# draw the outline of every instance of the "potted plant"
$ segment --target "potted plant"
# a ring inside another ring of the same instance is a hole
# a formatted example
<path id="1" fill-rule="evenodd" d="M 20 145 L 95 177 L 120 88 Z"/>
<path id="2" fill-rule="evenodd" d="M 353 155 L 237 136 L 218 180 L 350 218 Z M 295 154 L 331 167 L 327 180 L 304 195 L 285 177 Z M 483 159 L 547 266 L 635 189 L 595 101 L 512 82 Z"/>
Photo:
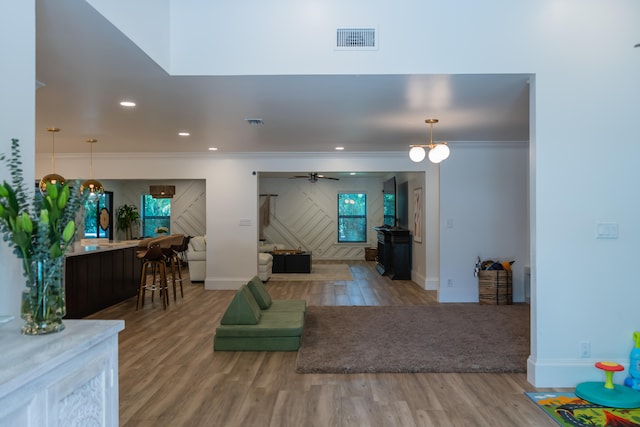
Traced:
<path id="1" fill-rule="evenodd" d="M 75 238 L 75 218 L 85 200 L 85 196 L 79 192 L 80 181 L 75 181 L 73 188 L 67 183 L 47 183 L 45 192 L 41 197 L 32 190 L 26 190 L 21 167 L 21 158 L 18 140 L 12 138 L 11 156 L 0 155 L 0 160 L 7 164 L 11 177 L 11 184 L 4 182 L 0 187 L 0 231 L 14 253 L 22 262 L 27 288 L 22 295 L 21 316 L 25 322 L 22 328 L 22 334 L 37 335 L 60 331 L 65 328 L 62 319 L 66 314 L 64 278 L 64 254 Z"/>
<path id="2" fill-rule="evenodd" d="M 125 239 L 130 241 L 133 237 L 133 226 L 139 224 L 140 220 L 140 216 L 135 205 L 125 204 L 117 208 L 116 213 L 116 223 L 117 229 L 125 232 Z"/>

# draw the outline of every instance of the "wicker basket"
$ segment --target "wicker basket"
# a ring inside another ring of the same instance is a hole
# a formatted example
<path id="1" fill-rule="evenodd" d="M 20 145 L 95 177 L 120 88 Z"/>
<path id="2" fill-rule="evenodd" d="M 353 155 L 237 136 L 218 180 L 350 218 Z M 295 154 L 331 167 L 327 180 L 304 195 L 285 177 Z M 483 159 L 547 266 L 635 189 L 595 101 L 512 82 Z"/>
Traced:
<path id="1" fill-rule="evenodd" d="M 365 248 L 365 260 L 368 261 L 375 261 L 377 257 L 377 249 L 375 248 Z"/>
<path id="2" fill-rule="evenodd" d="M 481 270 L 478 274 L 479 304 L 502 305 L 513 304 L 512 289 L 512 272 L 504 270 Z"/>

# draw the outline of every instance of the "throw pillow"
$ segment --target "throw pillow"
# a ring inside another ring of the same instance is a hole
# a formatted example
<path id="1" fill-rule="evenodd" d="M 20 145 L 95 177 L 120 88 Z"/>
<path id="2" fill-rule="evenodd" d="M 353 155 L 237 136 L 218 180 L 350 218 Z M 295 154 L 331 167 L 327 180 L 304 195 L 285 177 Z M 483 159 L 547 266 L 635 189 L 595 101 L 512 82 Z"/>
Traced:
<path id="1" fill-rule="evenodd" d="M 206 249 L 206 241 L 204 237 L 202 236 L 194 236 L 190 241 L 190 245 L 193 251 L 205 251 Z"/>
<path id="2" fill-rule="evenodd" d="M 221 319 L 221 324 L 226 325 L 255 325 L 260 321 L 261 313 L 257 303 L 245 284 L 237 292 Z"/>
<path id="3" fill-rule="evenodd" d="M 260 309 L 267 309 L 272 305 L 272 300 L 270 295 L 264 286 L 261 280 L 258 276 L 254 276 L 247 284 L 247 286 L 251 292 L 257 303 Z"/>

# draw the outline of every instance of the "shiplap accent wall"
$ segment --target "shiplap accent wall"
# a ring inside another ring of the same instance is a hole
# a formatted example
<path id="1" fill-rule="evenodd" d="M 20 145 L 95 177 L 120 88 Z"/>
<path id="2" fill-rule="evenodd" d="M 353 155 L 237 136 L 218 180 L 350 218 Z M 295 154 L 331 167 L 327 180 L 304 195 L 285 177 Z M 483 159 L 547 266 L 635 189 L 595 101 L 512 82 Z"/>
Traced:
<path id="1" fill-rule="evenodd" d="M 172 201 L 171 227 L 173 232 L 193 236 L 206 234 L 206 189 L 204 180 L 183 180 L 176 183 L 176 193 Z"/>
<path id="2" fill-rule="evenodd" d="M 285 244 L 287 248 L 299 248 L 312 252 L 314 259 L 334 260 L 341 259 L 364 259 L 364 247 L 376 247 L 377 243 L 376 231 L 371 227 L 381 225 L 383 220 L 382 178 L 354 178 L 346 177 L 339 181 L 323 180 L 313 183 L 305 179 L 260 178 L 260 194 L 278 194 L 270 199 L 270 225 L 264 228 L 264 237 L 268 242 Z M 344 192 L 363 192 L 367 194 L 367 243 L 337 244 L 337 194 Z M 260 197 L 260 207 L 264 202 L 266 197 Z"/>

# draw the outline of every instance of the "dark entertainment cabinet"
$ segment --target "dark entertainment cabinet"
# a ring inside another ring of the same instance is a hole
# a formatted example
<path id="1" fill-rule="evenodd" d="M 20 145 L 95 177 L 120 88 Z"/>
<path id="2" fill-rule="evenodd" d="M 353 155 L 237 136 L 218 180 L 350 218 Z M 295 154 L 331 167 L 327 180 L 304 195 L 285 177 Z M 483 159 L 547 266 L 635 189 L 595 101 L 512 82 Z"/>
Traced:
<path id="1" fill-rule="evenodd" d="M 291 253 L 280 254 L 272 252 L 273 260 L 272 269 L 272 273 L 311 273 L 311 252 Z"/>
<path id="2" fill-rule="evenodd" d="M 376 269 L 382 275 L 388 276 L 394 280 L 411 280 L 411 248 L 412 242 L 410 230 L 396 227 L 373 227 L 377 232 L 377 262 Z"/>

